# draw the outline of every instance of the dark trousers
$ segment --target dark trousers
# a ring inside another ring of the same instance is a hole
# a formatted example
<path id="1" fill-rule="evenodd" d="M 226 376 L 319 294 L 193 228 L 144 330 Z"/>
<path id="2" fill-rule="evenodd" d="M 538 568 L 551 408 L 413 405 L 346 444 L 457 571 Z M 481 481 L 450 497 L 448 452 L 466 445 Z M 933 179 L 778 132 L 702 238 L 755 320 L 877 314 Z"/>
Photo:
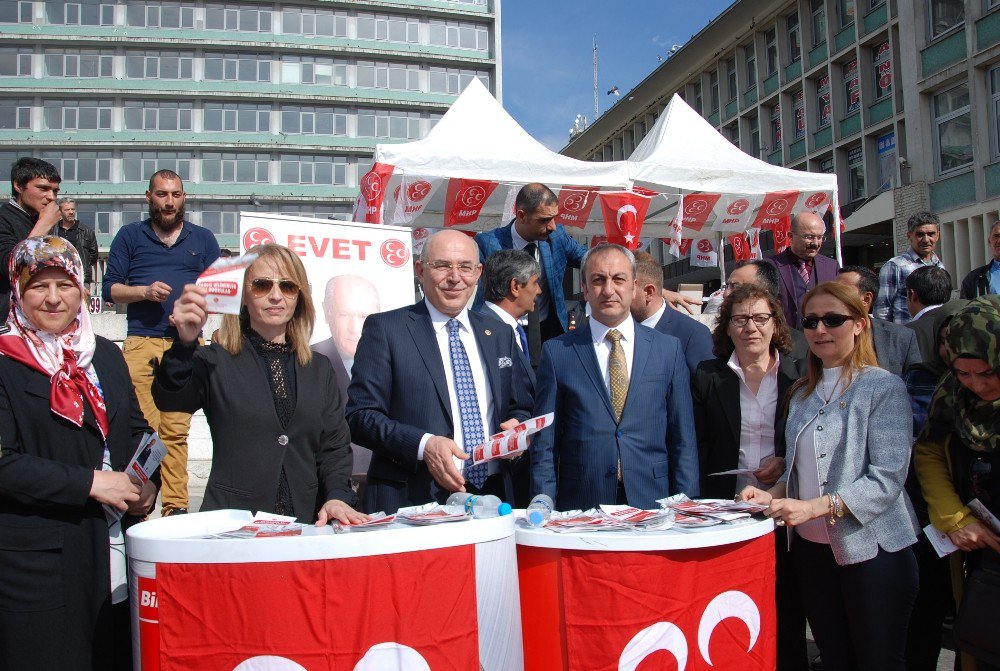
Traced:
<path id="1" fill-rule="evenodd" d="M 919 534 L 918 542 L 913 548 L 919 571 L 919 590 L 910 619 L 906 651 L 907 671 L 935 671 L 942 644 L 943 625 L 945 617 L 952 609 L 952 589 L 948 558 L 939 557 L 924 534 Z"/>
<path id="2" fill-rule="evenodd" d="M 806 618 L 787 543 L 787 528 L 779 527 L 774 535 L 776 546 L 776 599 L 777 621 L 777 671 L 809 671 L 806 629 Z"/>
<path id="3" fill-rule="evenodd" d="M 905 654 L 908 623 L 918 588 L 917 566 L 911 548 L 889 553 L 880 549 L 873 559 L 839 567 L 829 546 L 808 541 L 796 536 L 792 544 L 791 557 L 803 604 L 824 664 L 824 671 L 906 671 Z"/>

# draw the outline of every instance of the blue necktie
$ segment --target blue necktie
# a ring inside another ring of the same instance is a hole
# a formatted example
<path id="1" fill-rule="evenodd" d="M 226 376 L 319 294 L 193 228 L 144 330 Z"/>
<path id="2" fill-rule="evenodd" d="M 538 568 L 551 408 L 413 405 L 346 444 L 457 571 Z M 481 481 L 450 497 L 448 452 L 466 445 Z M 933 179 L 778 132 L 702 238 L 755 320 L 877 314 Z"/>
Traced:
<path id="1" fill-rule="evenodd" d="M 526 331 L 520 323 L 517 323 L 516 330 L 521 344 L 521 348 L 526 360 L 530 365 L 531 359 Z"/>
<path id="2" fill-rule="evenodd" d="M 485 436 L 475 384 L 467 354 L 459 336 L 460 323 L 453 318 L 447 322 L 450 356 L 454 380 L 455 392 L 457 396 L 464 447 L 464 451 L 471 454 L 473 448 L 484 442 Z M 488 464 L 473 465 L 471 458 L 465 462 L 463 470 L 465 478 L 477 489 L 481 489 L 488 476 Z"/>

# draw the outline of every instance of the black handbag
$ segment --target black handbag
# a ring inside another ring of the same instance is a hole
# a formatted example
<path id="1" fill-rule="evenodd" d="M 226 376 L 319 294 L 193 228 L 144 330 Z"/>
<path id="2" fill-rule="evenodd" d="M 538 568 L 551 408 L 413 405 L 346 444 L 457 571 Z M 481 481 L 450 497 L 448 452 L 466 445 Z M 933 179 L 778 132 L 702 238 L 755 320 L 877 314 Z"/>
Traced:
<path id="1" fill-rule="evenodd" d="M 972 570 L 967 578 L 954 626 L 953 637 L 957 647 L 977 659 L 992 665 L 1000 665 L 1000 638 L 997 634 L 997 613 L 1000 606 L 1000 560 L 988 561 L 984 556 L 982 565 Z M 989 549 L 980 552 L 995 554 Z"/>

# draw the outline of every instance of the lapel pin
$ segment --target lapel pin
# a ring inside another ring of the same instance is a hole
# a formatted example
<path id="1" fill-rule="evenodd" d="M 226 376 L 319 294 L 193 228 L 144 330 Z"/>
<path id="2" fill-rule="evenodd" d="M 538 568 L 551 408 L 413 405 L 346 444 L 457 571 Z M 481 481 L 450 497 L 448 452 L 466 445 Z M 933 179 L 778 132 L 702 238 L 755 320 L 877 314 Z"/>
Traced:
<path id="1" fill-rule="evenodd" d="M 840 408 L 842 409 L 846 408 L 847 405 L 845 401 L 841 401 L 840 404 Z"/>
<path id="2" fill-rule="evenodd" d="M 486 336 L 491 336 L 492 334 L 492 332 L 488 329 L 487 328 L 484 332 Z"/>

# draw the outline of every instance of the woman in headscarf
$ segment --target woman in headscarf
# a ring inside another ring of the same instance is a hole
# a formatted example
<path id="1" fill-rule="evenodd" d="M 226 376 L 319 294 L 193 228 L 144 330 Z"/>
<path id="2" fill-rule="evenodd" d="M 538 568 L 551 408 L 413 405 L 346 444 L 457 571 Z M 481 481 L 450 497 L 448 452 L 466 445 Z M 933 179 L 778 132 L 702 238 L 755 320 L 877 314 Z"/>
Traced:
<path id="1" fill-rule="evenodd" d="M 932 525 L 947 535 L 957 547 L 967 553 L 966 570 L 982 567 L 1000 572 L 1000 536 L 988 527 L 967 504 L 977 498 L 994 516 L 1000 516 L 1000 296 L 991 295 L 977 298 L 951 319 L 943 345 L 943 359 L 949 370 L 932 397 L 926 423 L 914 447 L 914 461 Z M 978 669 L 994 669 L 998 667 L 980 662 Z"/>
<path id="2" fill-rule="evenodd" d="M 0 339 L 0 632 L 0 669 L 131 669 L 131 641 L 123 530 L 151 508 L 157 494 L 153 479 L 141 487 L 123 472 L 144 433 L 150 431 L 139 409 L 124 359 L 116 344 L 94 335 L 88 312 L 81 259 L 71 244 L 56 235 L 25 239 L 14 248 L 10 258 L 11 309 Z"/>

